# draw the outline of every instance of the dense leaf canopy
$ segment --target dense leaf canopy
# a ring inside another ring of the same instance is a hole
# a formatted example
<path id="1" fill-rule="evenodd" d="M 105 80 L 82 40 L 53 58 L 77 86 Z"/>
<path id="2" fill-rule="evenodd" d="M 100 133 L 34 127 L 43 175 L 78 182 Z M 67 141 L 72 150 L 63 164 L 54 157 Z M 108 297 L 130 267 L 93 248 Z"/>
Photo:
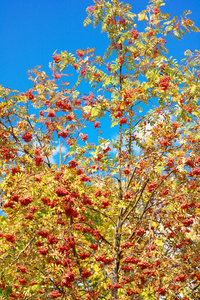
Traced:
<path id="1" fill-rule="evenodd" d="M 1 203 L 4 214 L 0 216 L 0 294 L 1 299 L 116 299 L 132 300 L 179 299 L 199 299 L 200 289 L 200 242 L 199 238 L 200 204 L 199 188 L 200 182 L 200 114 L 199 107 L 200 85 L 200 51 L 186 50 L 184 59 L 180 64 L 167 53 L 166 42 L 169 37 L 181 39 L 186 32 L 198 30 L 186 12 L 181 18 L 162 13 L 163 0 L 152 0 L 147 8 L 138 14 L 133 13 L 130 5 L 121 3 L 117 0 L 105 1 L 94 1 L 94 6 L 86 8 L 88 15 L 83 25 L 100 26 L 108 36 L 109 44 L 104 56 L 97 56 L 94 49 L 77 50 L 75 55 L 66 51 L 53 54 L 53 61 L 50 65 L 54 80 L 38 67 L 28 73 L 34 87 L 24 93 L 0 87 L 1 98 L 0 109 L 0 171 Z M 108 140 L 103 137 L 100 126 L 104 121 L 118 132 L 115 140 Z M 92 126 L 99 138 L 98 143 L 89 143 L 88 126 Z M 87 94 L 80 92 L 83 81 L 88 83 L 89 89 Z M 52 161 L 52 155 L 56 148 L 59 153 L 59 162 Z M 75 85 L 70 84 L 72 72 Z M 66 77 L 70 82 L 60 80 Z"/>

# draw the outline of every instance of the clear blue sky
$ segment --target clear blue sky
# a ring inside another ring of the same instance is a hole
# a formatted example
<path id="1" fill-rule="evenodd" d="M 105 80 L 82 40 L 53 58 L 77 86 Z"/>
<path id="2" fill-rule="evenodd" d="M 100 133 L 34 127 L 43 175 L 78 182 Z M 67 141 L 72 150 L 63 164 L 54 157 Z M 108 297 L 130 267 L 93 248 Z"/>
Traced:
<path id="1" fill-rule="evenodd" d="M 92 25 L 85 28 L 82 24 L 86 16 L 85 8 L 94 4 L 92 0 L 0 0 L 0 38 L 1 42 L 0 53 L 0 64 L 1 68 L 0 77 L 0 84 L 22 92 L 32 87 L 32 83 L 28 79 L 26 72 L 37 65 L 42 65 L 43 69 L 48 72 L 48 65 L 52 58 L 52 54 L 55 50 L 59 51 L 64 50 L 75 53 L 77 48 L 83 49 L 89 47 L 95 47 L 98 53 L 102 53 L 107 45 L 107 41 L 106 34 L 100 34 L 100 28 L 93 29 Z M 196 22 L 196 26 L 200 27 L 200 0 L 166 0 L 166 6 L 162 8 L 164 12 L 169 12 L 173 15 L 180 16 L 184 10 L 191 10 L 193 13 L 189 16 Z M 170 54 L 175 58 L 182 58 L 184 50 L 188 49 L 200 49 L 200 33 L 187 34 L 181 42 L 175 39 L 171 39 L 167 46 L 170 50 Z M 127 0 L 132 6 L 134 12 L 138 13 L 141 10 L 145 8 L 148 3 L 148 0 Z"/>

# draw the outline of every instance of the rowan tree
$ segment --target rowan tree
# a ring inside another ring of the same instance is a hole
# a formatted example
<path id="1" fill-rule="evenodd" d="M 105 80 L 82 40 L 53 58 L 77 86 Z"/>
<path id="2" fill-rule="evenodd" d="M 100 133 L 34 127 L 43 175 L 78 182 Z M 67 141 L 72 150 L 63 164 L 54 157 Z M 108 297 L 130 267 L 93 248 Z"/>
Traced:
<path id="1" fill-rule="evenodd" d="M 103 56 L 95 55 L 95 49 L 78 50 L 73 54 L 66 52 L 54 53 L 51 67 L 52 77 L 47 75 L 41 68 L 36 68 L 28 74 L 34 86 L 24 93 L 1 87 L 0 120 L 1 205 L 4 215 L 0 216 L 1 223 L 0 240 L 1 251 L 0 256 L 1 267 L 0 274 L 1 299 L 122 299 L 174 299 L 199 299 L 200 289 L 200 268 L 199 216 L 200 204 L 199 190 L 200 162 L 199 107 L 200 85 L 200 51 L 186 50 L 184 60 L 180 64 L 167 53 L 166 42 L 169 37 L 181 39 L 185 33 L 198 30 L 186 12 L 179 18 L 162 13 L 163 0 L 152 0 L 147 8 L 138 14 L 132 13 L 130 5 L 114 0 L 108 1 L 94 1 L 94 6 L 86 8 L 88 15 L 83 25 L 100 26 L 108 36 L 109 44 Z M 119 132 L 115 140 L 106 140 L 100 130 L 104 121 Z M 59 148 L 59 161 L 54 163 L 51 158 L 54 150 Z M 61 80 L 73 72 L 74 85 Z M 91 125 L 99 137 L 97 144 L 92 142 Z M 85 80 L 90 88 L 86 94 L 81 91 L 82 84 Z"/>

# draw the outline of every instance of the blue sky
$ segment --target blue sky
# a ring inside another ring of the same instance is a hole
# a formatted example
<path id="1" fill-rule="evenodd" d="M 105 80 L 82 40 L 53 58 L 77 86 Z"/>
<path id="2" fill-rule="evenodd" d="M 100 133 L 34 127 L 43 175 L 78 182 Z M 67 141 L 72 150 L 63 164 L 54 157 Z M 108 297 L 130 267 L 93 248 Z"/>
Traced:
<path id="1" fill-rule="evenodd" d="M 83 22 L 86 16 L 85 8 L 94 4 L 92 0 L 8 0 L 0 0 L 0 38 L 1 42 L 0 53 L 0 64 L 1 68 L 0 77 L 0 84 L 6 87 L 18 90 L 22 92 L 32 87 L 32 83 L 28 80 L 27 71 L 33 68 L 37 65 L 41 65 L 45 71 L 48 71 L 48 65 L 52 58 L 52 54 L 55 50 L 59 51 L 64 50 L 75 53 L 76 49 L 83 49 L 89 47 L 95 47 L 97 53 L 102 53 L 106 49 L 107 43 L 106 33 L 101 34 L 100 28 L 94 29 L 91 24 L 89 27 L 83 27 Z M 196 26 L 200 27 L 200 0 L 166 0 L 166 6 L 162 8 L 164 12 L 169 12 L 173 15 L 180 16 L 184 10 L 191 10 L 193 13 L 189 16 L 196 22 Z M 200 33 L 187 34 L 181 42 L 175 39 L 170 39 L 167 46 L 170 50 L 170 54 L 179 59 L 183 56 L 184 50 L 189 49 L 196 49 L 200 48 Z M 141 10 L 145 8 L 148 3 L 147 0 L 127 0 L 126 2 L 132 5 L 133 11 L 137 13 Z"/>

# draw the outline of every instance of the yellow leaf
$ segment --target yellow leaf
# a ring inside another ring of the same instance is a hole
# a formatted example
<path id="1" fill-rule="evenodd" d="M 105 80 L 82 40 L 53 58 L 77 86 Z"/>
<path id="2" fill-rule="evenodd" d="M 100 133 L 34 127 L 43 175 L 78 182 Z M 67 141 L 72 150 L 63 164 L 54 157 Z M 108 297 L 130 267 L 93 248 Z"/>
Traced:
<path id="1" fill-rule="evenodd" d="M 157 227 L 157 223 L 153 221 L 152 224 L 152 225 L 155 229 Z"/>
<path id="2" fill-rule="evenodd" d="M 146 14 L 144 13 L 139 13 L 138 16 L 138 21 L 143 21 L 144 20 L 148 21 L 148 18 Z"/>

